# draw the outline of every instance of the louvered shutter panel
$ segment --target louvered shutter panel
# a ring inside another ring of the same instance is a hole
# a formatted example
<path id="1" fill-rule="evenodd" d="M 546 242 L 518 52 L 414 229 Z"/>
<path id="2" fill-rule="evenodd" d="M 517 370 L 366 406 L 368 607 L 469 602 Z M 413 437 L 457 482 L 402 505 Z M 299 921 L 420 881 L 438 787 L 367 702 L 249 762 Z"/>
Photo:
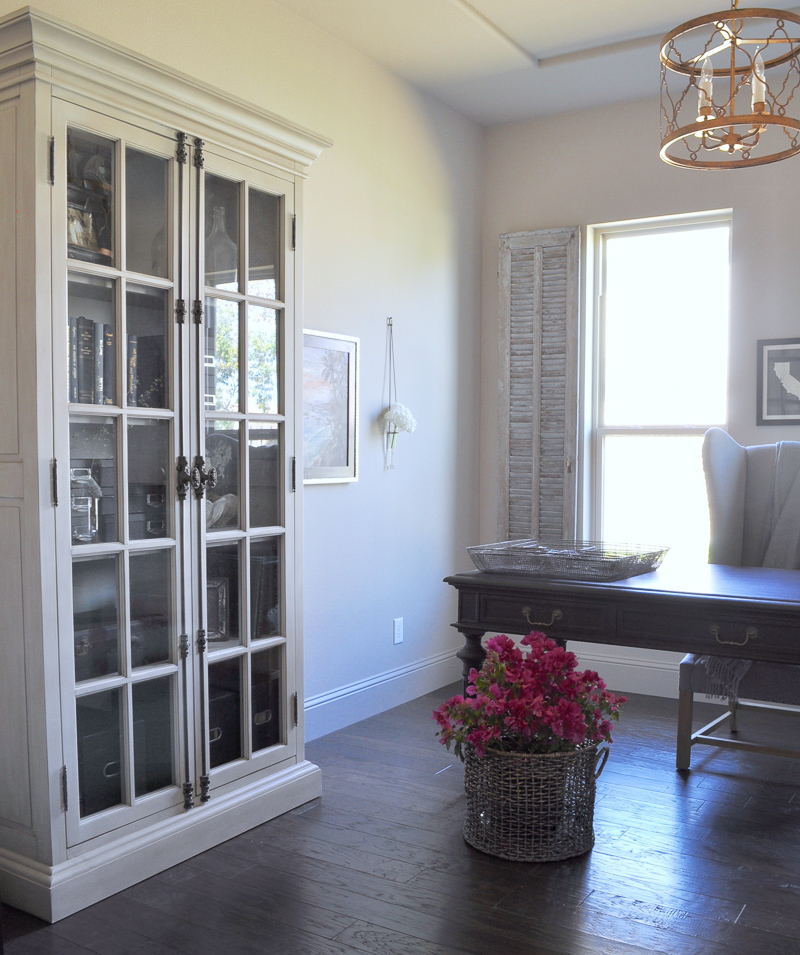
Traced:
<path id="1" fill-rule="evenodd" d="M 501 487 L 498 539 L 538 538 L 548 540 L 575 538 L 576 532 L 577 472 L 575 464 L 578 426 L 579 273 L 580 231 L 575 228 L 501 235 L 500 251 L 500 475 Z"/>

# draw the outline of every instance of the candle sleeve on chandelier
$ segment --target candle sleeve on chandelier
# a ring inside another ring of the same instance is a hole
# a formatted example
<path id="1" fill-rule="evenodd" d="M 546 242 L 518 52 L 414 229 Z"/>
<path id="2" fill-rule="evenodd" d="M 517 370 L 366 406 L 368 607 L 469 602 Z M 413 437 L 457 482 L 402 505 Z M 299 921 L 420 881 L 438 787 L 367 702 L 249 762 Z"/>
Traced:
<path id="1" fill-rule="evenodd" d="M 751 103 L 753 112 L 760 112 L 764 110 L 766 105 L 766 93 L 765 70 L 763 60 L 760 53 L 756 53 L 753 62 L 751 85 Z"/>

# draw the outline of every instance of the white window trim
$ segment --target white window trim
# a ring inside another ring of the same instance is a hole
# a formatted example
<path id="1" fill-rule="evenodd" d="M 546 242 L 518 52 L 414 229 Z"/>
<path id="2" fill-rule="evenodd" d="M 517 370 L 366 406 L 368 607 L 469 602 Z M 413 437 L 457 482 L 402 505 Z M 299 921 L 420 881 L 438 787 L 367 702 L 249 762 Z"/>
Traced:
<path id="1" fill-rule="evenodd" d="M 604 245 L 607 236 L 658 233 L 670 228 L 701 229 L 723 224 L 730 226 L 731 244 L 733 235 L 732 208 L 703 212 L 591 225 L 587 227 L 587 246 L 589 253 L 587 273 L 593 276 L 587 296 L 586 310 L 587 316 L 584 339 L 583 401 L 585 426 L 583 435 L 582 502 L 584 536 L 597 540 L 603 540 L 602 516 L 603 484 L 601 447 L 604 436 L 636 432 L 669 436 L 703 435 L 712 424 L 727 429 L 728 420 L 696 426 L 643 426 L 611 427 L 599 425 L 604 382 L 602 365 L 605 295 Z"/>

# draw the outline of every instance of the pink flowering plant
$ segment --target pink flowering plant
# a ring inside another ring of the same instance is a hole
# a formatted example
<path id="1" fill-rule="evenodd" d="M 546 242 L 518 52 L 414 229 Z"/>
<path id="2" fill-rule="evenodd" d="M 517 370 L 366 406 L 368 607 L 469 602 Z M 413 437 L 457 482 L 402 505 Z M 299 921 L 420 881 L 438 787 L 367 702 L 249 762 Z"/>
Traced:
<path id="1" fill-rule="evenodd" d="M 466 699 L 459 695 L 447 701 L 432 714 L 439 725 L 440 742 L 462 759 L 464 744 L 471 744 L 480 758 L 487 749 L 525 753 L 547 753 L 573 751 L 586 744 L 612 741 L 611 728 L 627 698 L 609 693 L 603 680 L 592 670 L 576 671 L 577 658 L 540 632 L 534 631 L 521 639 L 521 649 L 508 635 L 497 636 L 487 642 L 487 657 L 480 671 L 473 668 L 470 673 Z"/>

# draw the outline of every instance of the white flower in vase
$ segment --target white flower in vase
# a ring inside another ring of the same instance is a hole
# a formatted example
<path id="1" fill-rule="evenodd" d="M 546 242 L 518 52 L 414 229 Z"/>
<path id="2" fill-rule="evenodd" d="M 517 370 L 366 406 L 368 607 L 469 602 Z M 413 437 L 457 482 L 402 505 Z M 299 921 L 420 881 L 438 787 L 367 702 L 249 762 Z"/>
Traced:
<path id="1" fill-rule="evenodd" d="M 392 437 L 389 447 L 389 457 L 388 468 L 394 468 L 394 446 L 396 435 L 400 432 L 412 433 L 416 428 L 417 424 L 416 420 L 408 408 L 401 403 L 393 402 L 383 414 L 384 431 Z"/>

